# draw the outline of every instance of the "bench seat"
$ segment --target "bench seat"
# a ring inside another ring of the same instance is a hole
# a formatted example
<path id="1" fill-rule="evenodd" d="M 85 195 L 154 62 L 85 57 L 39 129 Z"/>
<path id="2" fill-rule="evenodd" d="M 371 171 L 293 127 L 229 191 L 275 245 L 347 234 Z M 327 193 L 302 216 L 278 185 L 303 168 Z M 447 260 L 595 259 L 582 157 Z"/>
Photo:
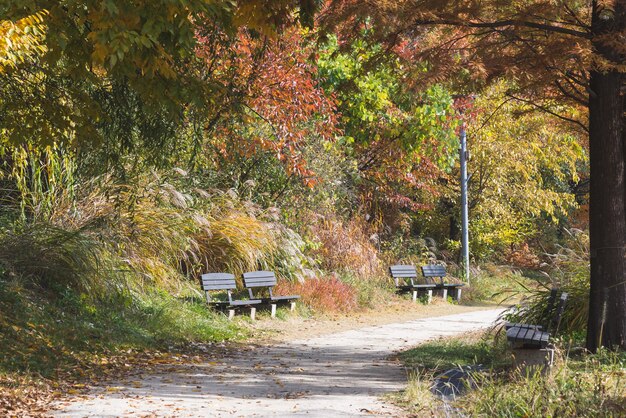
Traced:
<path id="1" fill-rule="evenodd" d="M 517 327 L 511 327 L 506 332 L 507 340 L 517 346 L 522 346 L 522 348 L 545 348 L 548 344 L 550 334 L 547 332 L 533 328 Z"/>

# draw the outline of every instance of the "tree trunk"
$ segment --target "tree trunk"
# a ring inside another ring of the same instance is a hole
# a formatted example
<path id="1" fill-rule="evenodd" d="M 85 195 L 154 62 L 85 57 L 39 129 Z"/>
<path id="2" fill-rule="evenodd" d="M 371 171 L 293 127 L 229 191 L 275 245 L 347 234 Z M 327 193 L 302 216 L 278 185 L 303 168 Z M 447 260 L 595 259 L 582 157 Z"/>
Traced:
<path id="1" fill-rule="evenodd" d="M 625 154 L 624 95 L 622 89 L 625 76 L 616 70 L 602 72 L 590 71 L 589 124 L 590 148 L 590 223 L 591 281 L 587 341 L 587 348 L 594 353 L 600 346 L 612 348 L 618 347 L 626 348 L 626 212 Z M 626 0 L 617 0 L 614 17 L 600 19 L 598 5 L 594 2 L 592 27 L 594 49 L 601 57 L 618 64 L 622 57 L 596 40 L 599 34 L 616 33 L 624 27 Z"/>

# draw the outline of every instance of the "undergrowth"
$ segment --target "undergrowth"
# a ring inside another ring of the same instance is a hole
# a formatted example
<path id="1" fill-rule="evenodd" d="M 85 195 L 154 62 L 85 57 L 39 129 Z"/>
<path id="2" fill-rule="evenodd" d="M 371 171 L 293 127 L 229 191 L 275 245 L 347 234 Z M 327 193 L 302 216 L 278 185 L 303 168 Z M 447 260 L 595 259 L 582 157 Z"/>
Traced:
<path id="1" fill-rule="evenodd" d="M 489 417 L 553 417 L 560 416 L 603 417 L 620 417 L 626 415 L 626 353 L 603 350 L 594 355 L 559 353 L 555 364 L 547 374 L 531 369 L 525 370 L 512 368 L 511 356 L 503 340 L 492 333 L 477 333 L 472 335 L 430 342 L 398 355 L 409 371 L 409 382 L 406 390 L 394 395 L 392 399 L 416 416 L 446 416 L 443 401 L 433 395 L 430 389 L 434 378 L 444 371 L 461 366 L 481 365 L 483 370 L 471 374 L 475 385 L 451 404 L 464 416 Z"/>
<path id="2" fill-rule="evenodd" d="M 292 294 L 300 295 L 302 303 L 306 304 L 315 311 L 320 313 L 333 312 L 349 312 L 358 308 L 358 302 L 356 289 L 340 280 L 335 276 L 331 276 L 327 278 L 316 278 L 307 280 L 303 282 L 280 282 L 276 289 L 277 294 Z"/>
<path id="3" fill-rule="evenodd" d="M 39 288 L 25 288 L 17 281 L 8 282 L 0 280 L 0 373 L 32 373 L 53 379 L 56 374 L 90 362 L 93 357 L 104 353 L 128 350 L 159 350 L 192 342 L 208 342 L 239 339 L 245 337 L 245 331 L 234 322 L 228 322 L 224 315 L 209 311 L 201 298 L 176 298 L 164 292 L 155 290 L 137 294 L 111 294 L 107 300 L 96 300 L 69 288 L 61 288 L 50 290 Z"/>
<path id="4" fill-rule="evenodd" d="M 548 323 L 549 319 L 545 317 L 547 309 L 547 303 L 551 288 L 556 287 L 561 291 L 569 293 L 560 325 L 560 332 L 572 335 L 583 335 L 586 331 L 589 307 L 590 276 L 589 257 L 589 235 L 579 230 L 565 230 L 567 237 L 563 245 L 559 245 L 554 253 L 545 254 L 548 261 L 544 264 L 541 274 L 536 276 L 531 284 L 526 283 L 519 293 L 523 294 L 522 304 L 507 314 L 507 318 L 513 322 L 536 323 Z"/>

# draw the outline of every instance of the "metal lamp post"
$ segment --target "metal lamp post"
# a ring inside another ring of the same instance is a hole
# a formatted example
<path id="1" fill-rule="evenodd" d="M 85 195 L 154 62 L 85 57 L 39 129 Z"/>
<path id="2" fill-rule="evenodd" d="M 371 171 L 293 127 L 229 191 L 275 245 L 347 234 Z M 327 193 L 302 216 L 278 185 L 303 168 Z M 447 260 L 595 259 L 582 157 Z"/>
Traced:
<path id="1" fill-rule="evenodd" d="M 465 122 L 462 122 L 460 130 L 460 175 L 461 197 L 462 236 L 461 266 L 465 281 L 469 284 L 470 280 L 469 275 L 469 243 L 468 220 L 468 200 L 467 193 L 468 185 L 467 162 L 468 158 Z"/>

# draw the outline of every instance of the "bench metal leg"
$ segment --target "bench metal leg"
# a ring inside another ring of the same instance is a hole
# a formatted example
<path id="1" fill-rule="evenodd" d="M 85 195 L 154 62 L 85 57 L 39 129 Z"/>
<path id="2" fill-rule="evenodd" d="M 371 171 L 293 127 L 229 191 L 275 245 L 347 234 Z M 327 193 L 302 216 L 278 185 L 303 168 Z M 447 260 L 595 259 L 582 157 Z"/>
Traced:
<path id="1" fill-rule="evenodd" d="M 250 312 L 250 317 L 253 322 L 256 318 L 256 309 L 255 307 L 251 307 Z"/>
<path id="2" fill-rule="evenodd" d="M 228 312 L 228 319 L 231 320 L 234 318 L 235 314 L 235 310 L 233 309 L 229 309 Z"/>
<path id="3" fill-rule="evenodd" d="M 442 296 L 443 300 L 447 300 L 448 293 L 448 289 L 444 288 L 443 290 L 442 288 Z"/>
<path id="4" fill-rule="evenodd" d="M 460 302 L 461 298 L 462 290 L 461 288 L 457 288 L 457 294 L 456 296 L 457 302 Z"/>
<path id="5" fill-rule="evenodd" d="M 430 304 L 432 301 L 432 297 L 433 293 L 432 289 L 431 289 L 427 291 L 427 295 L 428 295 L 427 299 L 427 303 Z"/>
<path id="6" fill-rule="evenodd" d="M 296 302 L 290 302 L 290 311 L 293 312 L 295 310 L 296 306 Z"/>
<path id="7" fill-rule="evenodd" d="M 412 298 L 413 302 L 416 302 L 417 298 L 417 291 L 413 291 L 412 294 Z"/>
<path id="8" fill-rule="evenodd" d="M 276 314 L 276 310 L 277 306 L 276 304 L 271 304 L 271 317 L 274 318 L 275 318 Z"/>

